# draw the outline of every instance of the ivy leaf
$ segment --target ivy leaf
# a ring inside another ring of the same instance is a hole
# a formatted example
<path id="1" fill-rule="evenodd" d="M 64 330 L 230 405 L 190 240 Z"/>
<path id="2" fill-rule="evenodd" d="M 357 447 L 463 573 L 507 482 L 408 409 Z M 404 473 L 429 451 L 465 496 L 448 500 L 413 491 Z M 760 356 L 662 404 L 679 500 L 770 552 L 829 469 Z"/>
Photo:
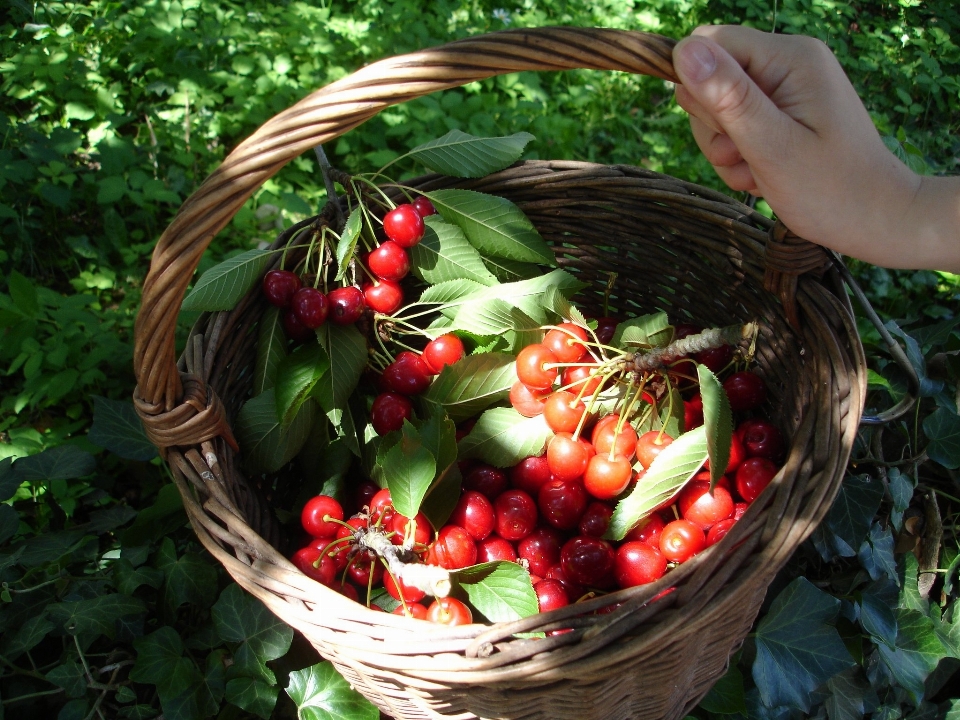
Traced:
<path id="1" fill-rule="evenodd" d="M 844 479 L 837 497 L 826 517 L 823 525 L 829 533 L 827 540 L 836 554 L 845 557 L 854 557 L 868 533 L 883 496 L 883 488 L 880 482 L 868 475 L 847 475 Z"/>
<path id="2" fill-rule="evenodd" d="M 432 285 L 453 280 L 465 279 L 475 281 L 485 286 L 495 285 L 498 281 L 485 266 L 478 251 L 470 244 L 458 226 L 443 221 L 437 216 L 428 216 L 425 220 L 425 232 L 421 241 L 410 249 L 411 269 L 414 275 Z"/>
<path id="3" fill-rule="evenodd" d="M 898 630 L 896 616 L 893 610 L 881 597 L 874 593 L 864 591 L 860 593 L 859 606 L 859 612 L 860 622 L 864 630 L 872 636 L 879 643 L 883 643 L 894 649 Z"/>
<path id="4" fill-rule="evenodd" d="M 523 132 L 503 137 L 481 138 L 454 129 L 442 137 L 415 147 L 408 154 L 421 162 L 433 171 L 454 177 L 467 178 L 480 178 L 508 167 L 520 158 L 527 143 L 535 139 L 533 135 Z"/>
<path id="5" fill-rule="evenodd" d="M 696 367 L 703 401 L 703 412 L 711 476 L 710 485 L 711 492 L 724 473 L 729 459 L 732 437 L 732 413 L 727 396 L 715 374 L 705 366 L 697 363 Z"/>
<path id="6" fill-rule="evenodd" d="M 170 626 L 164 626 L 151 634 L 133 641 L 133 645 L 137 652 L 136 662 L 130 672 L 130 678 L 136 682 L 160 685 L 168 681 L 170 668 L 174 666 L 181 658 L 184 650 L 181 638 L 174 628 Z"/>
<path id="7" fill-rule="evenodd" d="M 14 536 L 18 530 L 20 525 L 20 521 L 18 513 L 12 506 L 4 504 L 0 504 L 0 544 L 4 543 L 10 538 Z"/>
<path id="8" fill-rule="evenodd" d="M 330 362 L 325 352 L 318 344 L 310 343 L 302 346 L 281 360 L 277 368 L 274 390 L 277 416 L 283 429 L 289 426 L 316 385 L 326 373 L 330 372 Z"/>
<path id="9" fill-rule="evenodd" d="M 299 720 L 377 720 L 380 716 L 379 710 L 358 692 L 352 688 L 345 678 L 337 672 L 330 662 L 322 662 L 304 669 L 291 672 L 286 691 L 297 707 L 297 716 Z"/>
<path id="10" fill-rule="evenodd" d="M 339 282 L 343 279 L 355 252 L 356 245 L 361 234 L 363 219 L 363 213 L 359 206 L 349 214 L 336 249 L 336 258 L 338 266 L 338 271 L 335 280 Z"/>
<path id="11" fill-rule="evenodd" d="M 296 456 L 306 441 L 318 409 L 313 401 L 304 402 L 294 419 L 286 429 L 282 428 L 277 416 L 275 394 L 273 388 L 247 401 L 238 414 L 235 428 L 245 461 L 257 472 L 276 472 Z"/>
<path id="12" fill-rule="evenodd" d="M 191 311 L 219 311 L 232 309 L 243 296 L 253 288 L 268 266 L 273 252 L 268 250 L 253 249 L 242 253 L 218 264 L 203 273 L 183 302 L 181 309 Z"/>
<path id="13" fill-rule="evenodd" d="M 455 572 L 454 576 L 461 590 L 465 592 L 472 606 L 491 622 L 506 622 L 537 614 L 539 610 L 537 596 L 532 586 L 529 572 L 517 563 L 505 561 L 495 561 L 472 566 Z"/>
<path id="14" fill-rule="evenodd" d="M 45 678 L 52 683 L 64 689 L 66 696 L 72 698 L 81 697 L 85 694 L 87 687 L 87 682 L 84 676 L 84 671 L 80 664 L 75 661 L 66 661 L 53 669 L 45 675 Z"/>
<path id="15" fill-rule="evenodd" d="M 862 720 L 866 707 L 865 699 L 871 688 L 868 682 L 859 675 L 860 670 L 856 667 L 848 668 L 827 681 L 826 687 L 830 694 L 824 703 L 830 720 Z"/>
<path id="16" fill-rule="evenodd" d="M 435 284 L 425 289 L 420 297 L 419 302 L 443 304 L 454 302 L 482 290 L 485 286 L 478 281 L 463 279 L 456 279 Z"/>
<path id="17" fill-rule="evenodd" d="M 932 620 L 921 611 L 898 608 L 895 612 L 898 630 L 895 647 L 891 648 L 884 644 L 877 645 L 881 660 L 897 683 L 909 693 L 914 703 L 918 705 L 924 699 L 924 682 L 947 652 L 942 642 L 936 634 Z"/>
<path id="18" fill-rule="evenodd" d="M 258 600 L 234 583 L 224 589 L 212 609 L 212 616 L 216 629 L 222 640 L 233 643 L 244 643 L 262 662 L 274 660 L 284 655 L 288 650 L 293 639 L 293 630 L 274 615 Z"/>
<path id="19" fill-rule="evenodd" d="M 347 407 L 348 399 L 356 387 L 367 362 L 368 349 L 366 341 L 358 329 L 353 325 L 341 326 L 326 322 L 317 332 L 318 339 L 329 360 L 329 372 L 323 375 L 317 385 L 317 397 L 334 426 L 341 424 L 339 414 Z"/>
<path id="20" fill-rule="evenodd" d="M 494 403 L 506 398 L 512 385 L 516 380 L 515 359 L 512 355 L 504 353 L 487 353 L 468 356 L 453 364 L 445 366 L 423 396 L 424 402 L 431 406 L 441 406 L 455 423 L 474 416 Z"/>
<path id="21" fill-rule="evenodd" d="M 89 452 L 85 451 L 74 445 L 65 444 L 49 448 L 38 454 L 17 459 L 14 465 L 15 476 L 20 482 L 32 480 L 68 480 L 83 477 L 92 473 L 96 470 L 96 460 Z"/>
<path id="22" fill-rule="evenodd" d="M 530 418 L 523 417 L 513 407 L 488 409 L 478 420 L 470 433 L 459 442 L 459 455 L 461 459 L 474 458 L 501 468 L 510 467 L 516 464 L 525 457 L 541 454 L 552 433 L 541 415 Z"/>
<path id="23" fill-rule="evenodd" d="M 264 313 L 259 323 L 256 361 L 255 365 L 253 387 L 253 394 L 258 395 L 274 386 L 277 375 L 277 369 L 281 362 L 287 355 L 287 339 L 280 320 L 280 308 L 271 305 Z"/>
<path id="24" fill-rule="evenodd" d="M 8 291 L 11 299 L 19 311 L 28 317 L 34 317 L 39 313 L 40 309 L 37 290 L 36 286 L 26 277 L 15 270 L 12 270 L 8 277 Z"/>
<path id="25" fill-rule="evenodd" d="M 147 437 L 140 419 L 131 401 L 118 401 L 94 395 L 94 409 L 93 422 L 88 432 L 87 440 L 127 460 L 148 461 L 157 455 L 157 450 Z"/>
<path id="26" fill-rule="evenodd" d="M 115 578 L 116 587 L 122 593 L 131 595 L 142 585 L 147 585 L 155 590 L 159 588 L 165 577 L 162 571 L 149 565 L 145 565 L 135 568 L 129 560 L 122 558 L 113 564 L 112 568 Z"/>
<path id="27" fill-rule="evenodd" d="M 21 483 L 13 466 L 13 457 L 7 457 L 0 460 L 0 502 L 6 501 L 15 495 Z"/>
<path id="28" fill-rule="evenodd" d="M 110 593 L 82 600 L 47 605 L 48 617 L 71 635 L 82 635 L 88 633 L 107 635 L 110 639 L 114 638 L 117 618 L 143 613 L 146 609 L 144 603 L 138 598 L 116 593 Z"/>
<path id="29" fill-rule="evenodd" d="M 774 601 L 767 615 L 759 622 L 756 632 L 757 655 L 752 668 L 753 676 L 764 704 L 769 707 L 788 705 L 801 708 L 805 713 L 810 707 L 810 694 L 826 681 L 854 663 L 837 631 L 830 623 L 835 620 L 840 606 L 840 601 L 818 589 L 805 578 L 801 577 L 791 582 Z"/>
<path id="30" fill-rule="evenodd" d="M 55 625 L 46 618 L 46 613 L 42 611 L 25 619 L 14 635 L 9 629 L 5 633 L 0 648 L 0 652 L 8 661 L 13 661 L 23 653 L 32 649 L 44 639 L 49 633 L 55 629 Z"/>
<path id="31" fill-rule="evenodd" d="M 700 469 L 708 457 L 707 442 L 705 428 L 701 426 L 682 435 L 663 449 L 628 496 L 618 503 L 611 518 L 605 538 L 621 541 L 637 522 L 678 493 L 683 487 Z"/>
<path id="32" fill-rule="evenodd" d="M 435 479 L 438 467 L 435 457 L 423 444 L 418 431 L 409 421 L 405 419 L 400 440 L 389 449 L 385 455 L 382 469 L 397 512 L 412 519 L 419 511 L 421 502 Z"/>
<path id="33" fill-rule="evenodd" d="M 516 205 L 506 199 L 469 190 L 455 189 L 446 189 L 425 193 L 445 220 L 460 226 L 469 242 L 483 254 L 512 260 L 550 265 L 555 265 L 554 254 L 526 216 Z"/>
<path id="34" fill-rule="evenodd" d="M 272 716 L 278 698 L 279 688 L 274 684 L 270 684 L 258 679 L 244 677 L 231 679 L 226 683 L 225 694 L 225 700 L 240 708 L 267 720 Z"/>
<path id="35" fill-rule="evenodd" d="M 747 712 L 743 675 L 735 663 L 731 662 L 727 671 L 714 685 L 700 703 L 700 707 L 711 713 L 726 715 L 741 715 L 746 716 Z"/>
<path id="36" fill-rule="evenodd" d="M 862 567 L 866 569 L 872 579 L 877 581 L 884 573 L 894 580 L 898 580 L 896 561 L 894 557 L 894 540 L 890 526 L 881 527 L 879 523 L 874 523 L 867 538 L 863 542 L 857 555 Z"/>
<path id="37" fill-rule="evenodd" d="M 630 319 L 618 324 L 615 330 L 611 343 L 615 347 L 639 346 L 664 347 L 673 340 L 673 328 L 669 321 L 666 312 L 661 312 Z"/>
<path id="38" fill-rule="evenodd" d="M 215 568 L 196 553 L 185 553 L 178 558 L 174 541 L 168 537 L 162 541 L 156 562 L 156 567 L 163 572 L 165 577 L 164 600 L 169 611 L 174 612 L 185 603 L 190 603 L 205 610 L 213 601 L 216 588 L 217 576 Z"/>
<path id="39" fill-rule="evenodd" d="M 948 408 L 941 407 L 924 419 L 923 426 L 924 433 L 930 441 L 926 449 L 928 456 L 948 469 L 952 470 L 960 468 L 960 416 Z"/>

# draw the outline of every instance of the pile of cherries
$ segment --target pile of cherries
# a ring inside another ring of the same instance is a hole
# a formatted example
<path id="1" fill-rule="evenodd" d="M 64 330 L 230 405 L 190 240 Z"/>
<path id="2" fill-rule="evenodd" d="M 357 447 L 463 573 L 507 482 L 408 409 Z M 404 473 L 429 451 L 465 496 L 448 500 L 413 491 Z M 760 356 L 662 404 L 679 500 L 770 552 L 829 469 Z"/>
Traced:
<path id="1" fill-rule="evenodd" d="M 395 612 L 452 624 L 470 621 L 469 608 L 449 597 L 425 607 L 420 590 L 401 587 L 366 550 L 357 549 L 356 529 L 381 529 L 398 545 L 413 532 L 415 553 L 421 561 L 453 570 L 495 560 L 518 562 L 529 570 L 542 612 L 608 591 L 653 582 L 673 568 L 721 539 L 778 472 L 786 447 L 778 428 L 755 414 L 766 398 L 766 387 L 760 376 L 748 371 L 732 372 L 722 383 L 738 422 L 732 437 L 729 462 L 722 477 L 711 493 L 709 468 L 698 473 L 677 496 L 638 523 L 620 543 L 604 539 L 616 501 L 640 481 L 653 460 L 674 439 L 660 430 L 640 434 L 616 412 L 598 417 L 589 411 L 590 399 L 603 388 L 602 363 L 590 349 L 587 329 L 567 322 L 547 332 L 542 342 L 524 348 L 517 357 L 517 380 L 510 391 L 510 403 L 524 416 L 543 415 L 553 434 L 543 455 L 527 457 L 512 468 L 502 469 L 480 462 L 461 461 L 463 480 L 459 502 L 444 526 L 435 530 L 422 513 L 412 520 L 394 512 L 388 491 L 368 482 L 361 486 L 356 513 L 343 524 L 343 512 L 332 498 L 318 496 L 307 503 L 302 515 L 303 528 L 313 538 L 293 559 L 306 574 L 351 596 L 382 583 L 388 593 L 402 603 Z M 398 428 L 411 411 L 408 394 L 392 391 L 381 394 L 374 403 L 374 427 L 383 432 Z M 685 390 L 684 409 L 687 430 L 703 423 L 703 405 L 695 385 Z M 729 363 L 733 349 L 703 351 L 712 363 Z M 408 354 L 431 368 L 440 363 L 428 346 L 423 355 Z M 398 397 L 406 403 L 403 412 L 385 411 Z M 407 358 L 402 367 L 416 367 L 415 360 Z M 649 393 L 642 401 L 655 403 Z"/>
<path id="2" fill-rule="evenodd" d="M 301 276 L 289 270 L 278 269 L 267 272 L 262 282 L 262 292 L 270 303 L 282 309 L 282 324 L 287 335 L 297 341 L 303 341 L 327 321 L 340 325 L 356 324 L 367 308 L 386 315 L 394 313 L 403 305 L 404 295 L 400 282 L 410 271 L 410 260 L 407 249 L 419 243 L 423 237 L 425 229 L 423 217 L 437 213 L 434 207 L 426 196 L 418 196 L 413 202 L 399 205 L 387 212 L 383 219 L 383 233 L 386 239 L 357 261 L 369 280 L 360 287 L 348 285 L 332 289 L 326 294 L 316 287 L 305 284 Z"/>

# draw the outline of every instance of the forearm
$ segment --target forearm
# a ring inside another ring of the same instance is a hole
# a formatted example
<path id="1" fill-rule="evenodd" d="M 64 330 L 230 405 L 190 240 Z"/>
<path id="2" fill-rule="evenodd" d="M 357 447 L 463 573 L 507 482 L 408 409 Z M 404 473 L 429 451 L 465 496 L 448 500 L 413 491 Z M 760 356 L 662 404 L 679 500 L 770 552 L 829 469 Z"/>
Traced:
<path id="1" fill-rule="evenodd" d="M 897 236 L 889 239 L 891 246 L 898 245 L 904 257 L 901 267 L 918 268 L 931 268 L 960 273 L 960 177 L 938 177 L 926 176 L 921 178 L 921 184 L 906 214 L 897 229 Z"/>

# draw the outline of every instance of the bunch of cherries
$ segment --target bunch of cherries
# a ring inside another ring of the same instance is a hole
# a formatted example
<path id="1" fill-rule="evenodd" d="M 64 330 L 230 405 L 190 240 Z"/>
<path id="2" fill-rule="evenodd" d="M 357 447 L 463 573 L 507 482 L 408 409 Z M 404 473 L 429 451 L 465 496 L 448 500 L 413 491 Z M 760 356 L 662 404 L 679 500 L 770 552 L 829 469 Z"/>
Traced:
<path id="1" fill-rule="evenodd" d="M 289 270 L 278 269 L 267 272 L 262 282 L 262 291 L 269 302 L 282 309 L 282 324 L 287 335 L 297 341 L 303 341 L 327 321 L 340 325 L 348 325 L 357 323 L 366 308 L 388 315 L 395 312 L 403 305 L 404 295 L 400 282 L 410 271 L 410 259 L 407 250 L 420 242 L 425 232 L 423 217 L 435 214 L 436 210 L 428 198 L 419 195 L 413 202 L 399 205 L 387 212 L 383 219 L 383 233 L 386 239 L 357 261 L 369 280 L 361 286 L 349 285 L 336 288 L 325 293 L 317 287 L 306 284 L 301 276 Z"/>

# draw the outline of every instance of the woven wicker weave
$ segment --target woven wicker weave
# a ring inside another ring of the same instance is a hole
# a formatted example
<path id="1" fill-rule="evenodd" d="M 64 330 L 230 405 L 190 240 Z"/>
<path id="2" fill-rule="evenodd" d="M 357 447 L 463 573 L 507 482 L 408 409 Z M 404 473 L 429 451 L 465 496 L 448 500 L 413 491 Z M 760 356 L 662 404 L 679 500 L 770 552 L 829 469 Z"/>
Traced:
<path id="1" fill-rule="evenodd" d="M 715 326 L 754 319 L 762 321 L 756 366 L 771 388 L 768 412 L 792 440 L 785 468 L 722 542 L 655 582 L 508 625 L 448 628 L 368 610 L 305 577 L 276 549 L 281 538 L 269 504 L 282 486 L 246 481 L 229 423 L 248 396 L 258 321 L 264 309 L 259 293 L 250 293 L 234 310 L 202 316 L 178 365 L 175 359 L 174 328 L 182 297 L 205 247 L 259 185 L 292 158 L 351 129 L 390 104 L 505 72 L 586 68 L 628 71 L 672 79 L 671 41 L 657 36 L 609 30 L 545 28 L 497 33 L 379 62 L 315 93 L 273 119 L 240 145 L 187 201 L 155 249 L 136 326 L 137 405 L 152 440 L 162 449 L 199 539 L 241 585 L 299 631 L 361 691 L 387 713 L 399 718 L 678 718 L 704 695 L 750 628 L 774 574 L 826 513 L 837 490 L 855 437 L 865 392 L 865 364 L 846 294 L 822 252 L 793 238 L 770 253 L 775 262 L 766 267 L 766 245 L 789 237 L 766 218 L 718 192 L 633 167 L 567 162 L 526 162 L 478 181 L 458 181 L 436 176 L 419 179 L 421 188 L 468 187 L 507 197 L 522 208 L 556 252 L 560 264 L 591 284 L 581 304 L 597 308 L 610 270 L 620 273 L 610 304 L 620 316 L 667 308 L 673 319 Z M 574 631 L 539 639 L 516 638 L 514 634 L 563 627 Z M 795 250 L 804 257 L 800 270 L 817 272 L 800 276 L 789 259 Z"/>

